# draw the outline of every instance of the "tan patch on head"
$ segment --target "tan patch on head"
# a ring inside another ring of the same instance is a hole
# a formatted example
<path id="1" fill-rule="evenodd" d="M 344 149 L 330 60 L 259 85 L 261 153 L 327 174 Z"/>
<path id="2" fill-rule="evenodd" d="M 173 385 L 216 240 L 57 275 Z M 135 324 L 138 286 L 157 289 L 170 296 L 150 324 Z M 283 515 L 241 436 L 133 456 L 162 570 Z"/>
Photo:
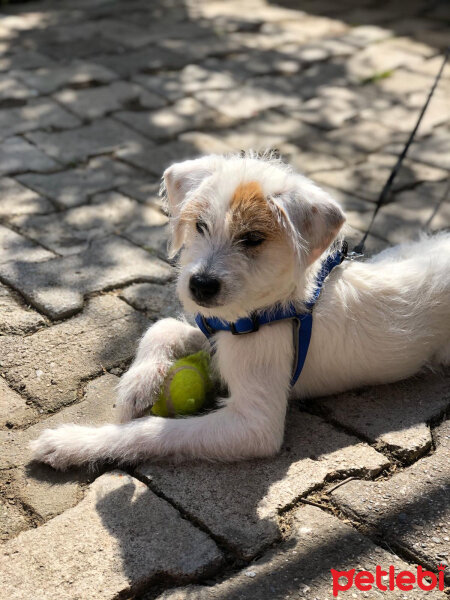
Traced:
<path id="1" fill-rule="evenodd" d="M 186 225 L 191 224 L 195 225 L 197 221 L 201 216 L 201 214 L 205 212 L 207 208 L 207 202 L 203 199 L 197 199 L 190 202 L 182 208 L 181 213 L 180 211 L 179 221 Z"/>
<path id="2" fill-rule="evenodd" d="M 235 238 L 249 232 L 258 232 L 264 235 L 265 239 L 274 239 L 280 235 L 281 227 L 279 222 L 264 196 L 261 186 L 258 181 L 253 181 L 240 184 L 236 189 L 232 197 L 230 205 L 230 210 L 227 216 L 229 223 L 231 233 Z"/>

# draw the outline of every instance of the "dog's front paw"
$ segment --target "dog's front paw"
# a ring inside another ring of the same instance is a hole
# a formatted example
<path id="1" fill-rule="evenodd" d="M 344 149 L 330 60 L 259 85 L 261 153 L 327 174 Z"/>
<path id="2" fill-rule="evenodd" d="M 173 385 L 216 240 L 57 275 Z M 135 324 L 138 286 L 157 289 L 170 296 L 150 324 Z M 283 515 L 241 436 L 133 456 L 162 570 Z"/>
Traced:
<path id="1" fill-rule="evenodd" d="M 47 429 L 35 440 L 30 442 L 29 446 L 32 452 L 32 458 L 37 461 L 45 463 L 58 470 L 65 470 L 71 466 L 79 465 L 86 461 L 80 437 L 80 432 L 83 428 L 76 425 L 64 425 L 56 429 Z"/>
<path id="2" fill-rule="evenodd" d="M 163 381 L 168 371 L 168 365 L 155 363 L 149 361 L 132 366 L 129 371 L 124 374 L 121 379 L 118 386 L 118 400 L 119 420 L 123 423 L 127 422 L 137 417 L 141 417 L 147 409 L 157 401 Z"/>

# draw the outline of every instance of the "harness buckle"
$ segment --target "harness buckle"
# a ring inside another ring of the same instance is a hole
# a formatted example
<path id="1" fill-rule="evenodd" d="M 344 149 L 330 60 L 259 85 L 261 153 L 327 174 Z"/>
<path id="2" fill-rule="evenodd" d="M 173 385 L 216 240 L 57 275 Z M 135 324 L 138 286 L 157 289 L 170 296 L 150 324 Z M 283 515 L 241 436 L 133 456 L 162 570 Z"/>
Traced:
<path id="1" fill-rule="evenodd" d="M 235 335 L 242 335 L 250 333 L 257 332 L 259 329 L 260 324 L 259 321 L 258 316 L 254 313 L 250 316 L 250 318 L 252 322 L 252 329 L 244 330 L 246 331 L 238 331 L 236 328 L 234 323 L 230 323 L 230 329 L 232 334 Z"/>
<path id="2" fill-rule="evenodd" d="M 350 251 L 345 257 L 346 260 L 350 260 L 350 261 L 365 257 L 364 256 L 364 253 L 354 252 L 356 251 Z"/>

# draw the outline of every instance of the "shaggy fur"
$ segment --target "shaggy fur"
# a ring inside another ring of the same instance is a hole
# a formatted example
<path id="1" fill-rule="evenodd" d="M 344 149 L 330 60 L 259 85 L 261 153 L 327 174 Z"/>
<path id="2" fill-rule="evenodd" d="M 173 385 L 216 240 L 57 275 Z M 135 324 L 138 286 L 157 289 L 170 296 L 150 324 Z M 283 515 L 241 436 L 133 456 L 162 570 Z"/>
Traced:
<path id="1" fill-rule="evenodd" d="M 282 442 L 288 396 L 307 397 L 336 393 L 362 385 L 392 382 L 413 375 L 423 367 L 450 363 L 450 233 L 441 234 L 391 248 L 364 262 L 345 262 L 330 274 L 315 308 L 311 344 L 303 371 L 293 390 L 288 389 L 293 361 L 292 325 L 285 321 L 262 327 L 257 333 L 237 337 L 223 331 L 216 335 L 216 367 L 231 393 L 214 412 L 189 418 L 168 419 L 152 416 L 137 419 L 155 400 L 168 369 L 176 358 L 208 346 L 202 332 L 183 321 L 165 318 L 151 327 L 141 340 L 134 363 L 120 381 L 119 392 L 122 424 L 91 427 L 68 425 L 44 432 L 32 445 L 35 458 L 59 469 L 100 460 L 135 462 L 167 456 L 229 461 L 276 454 Z M 181 250 L 178 293 L 187 311 L 232 321 L 273 304 L 295 302 L 300 306 L 310 297 L 316 274 L 345 221 L 340 206 L 314 183 L 273 158 L 211 156 L 174 165 L 163 174 L 172 227 L 172 254 Z M 221 283 L 217 294 L 199 303 L 189 286 L 193 275 L 212 277 Z"/>

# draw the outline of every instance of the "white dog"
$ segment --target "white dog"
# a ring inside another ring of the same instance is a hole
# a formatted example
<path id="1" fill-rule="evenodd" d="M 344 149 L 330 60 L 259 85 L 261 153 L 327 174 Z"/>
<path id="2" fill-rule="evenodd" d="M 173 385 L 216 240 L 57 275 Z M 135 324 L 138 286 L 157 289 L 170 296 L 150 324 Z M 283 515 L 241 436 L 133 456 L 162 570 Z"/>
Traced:
<path id="1" fill-rule="evenodd" d="M 216 366 L 230 393 L 213 412 L 189 418 L 168 419 L 152 416 L 137 419 L 156 399 L 167 371 L 175 359 L 210 345 L 200 330 L 181 320 L 163 319 L 151 327 L 142 338 L 134 363 L 121 380 L 119 388 L 122 424 L 93 427 L 65 425 L 55 430 L 47 430 L 32 444 L 34 458 L 60 469 L 100 460 L 135 462 L 167 456 L 228 461 L 274 455 L 281 447 L 288 396 L 309 397 L 336 393 L 359 386 L 392 382 L 412 375 L 423 367 L 450 363 L 450 234 L 445 233 L 389 249 L 366 262 L 346 261 L 328 276 L 313 313 L 314 321 L 308 354 L 300 378 L 291 390 L 290 381 L 294 355 L 292 321 L 286 320 L 260 326 L 259 331 L 237 336 L 225 330 L 214 335 Z M 276 305 L 297 305 L 303 311 L 314 290 L 317 273 L 334 248 L 345 218 L 340 207 L 327 193 L 277 160 L 252 156 L 210 156 L 173 165 L 163 174 L 172 228 L 172 254 L 181 250 L 178 293 L 187 311 L 232 322 Z"/>

